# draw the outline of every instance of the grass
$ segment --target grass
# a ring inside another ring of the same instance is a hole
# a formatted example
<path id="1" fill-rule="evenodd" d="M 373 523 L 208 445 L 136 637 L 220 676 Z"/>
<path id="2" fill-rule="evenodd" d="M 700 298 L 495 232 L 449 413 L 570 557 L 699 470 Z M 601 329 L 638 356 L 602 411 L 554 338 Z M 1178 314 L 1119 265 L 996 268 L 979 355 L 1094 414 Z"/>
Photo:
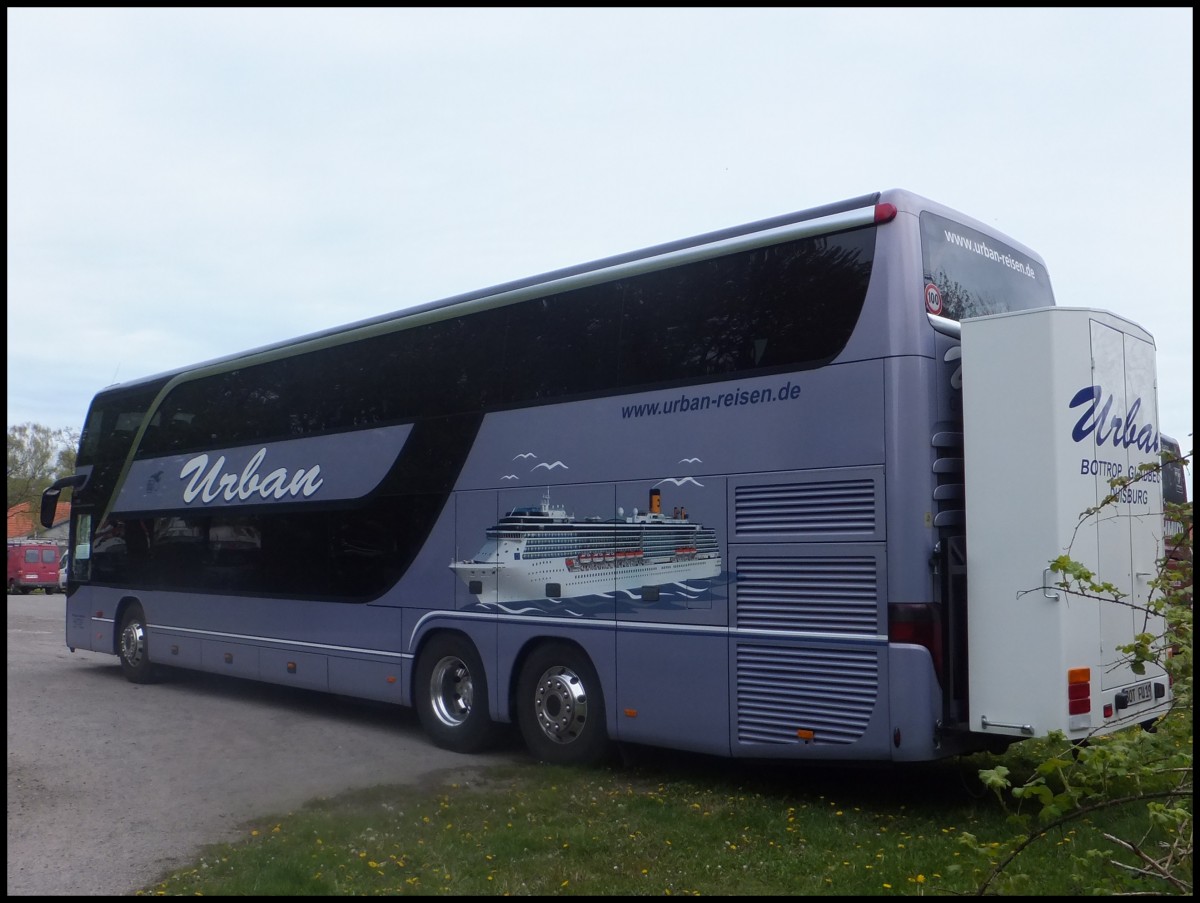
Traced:
<path id="1" fill-rule="evenodd" d="M 1032 773 L 1038 747 L 1021 743 L 1003 757 L 980 756 L 919 766 L 855 768 L 720 760 L 674 753 L 643 752 L 634 764 L 583 769 L 526 764 L 491 767 L 468 776 L 447 774 L 418 788 L 386 786 L 310 803 L 298 811 L 264 818 L 246 826 L 242 841 L 208 848 L 199 861 L 138 892 L 149 895 L 373 895 L 378 894 L 513 895 L 908 895 L 973 893 L 1013 830 L 997 801 L 980 786 L 976 771 L 1002 761 L 1016 773 Z M 1087 868 L 1089 888 L 1106 865 L 1103 859 L 1084 866 L 1080 858 L 1089 847 L 1108 848 L 1099 831 L 1141 837 L 1147 824 L 1144 805 L 1073 824 L 1038 842 L 1018 860 L 1025 894 L 1068 895 L 1081 892 L 1080 869 Z M 990 856 L 963 842 L 964 833 L 995 844 Z"/>

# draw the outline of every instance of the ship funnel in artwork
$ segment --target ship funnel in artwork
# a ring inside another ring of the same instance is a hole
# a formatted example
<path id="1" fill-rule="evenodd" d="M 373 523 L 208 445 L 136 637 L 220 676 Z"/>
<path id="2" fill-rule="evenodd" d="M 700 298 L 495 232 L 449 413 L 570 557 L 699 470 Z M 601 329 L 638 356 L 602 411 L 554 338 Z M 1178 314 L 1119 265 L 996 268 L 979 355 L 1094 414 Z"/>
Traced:
<path id="1" fill-rule="evenodd" d="M 661 514 L 661 493 L 659 489 L 655 488 L 650 490 L 649 498 L 650 514 L 656 515 Z"/>

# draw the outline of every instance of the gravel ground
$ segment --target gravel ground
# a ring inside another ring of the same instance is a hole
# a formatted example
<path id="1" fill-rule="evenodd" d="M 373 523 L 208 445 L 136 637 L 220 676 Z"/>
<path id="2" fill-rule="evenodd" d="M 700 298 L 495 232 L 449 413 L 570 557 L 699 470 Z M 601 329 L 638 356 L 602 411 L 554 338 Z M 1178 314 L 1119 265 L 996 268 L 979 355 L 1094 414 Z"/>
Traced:
<path id="1" fill-rule="evenodd" d="M 64 644 L 64 596 L 9 596 L 8 601 L 8 895 L 127 895 L 196 858 L 205 844 L 236 839 L 250 819 L 292 810 L 308 800 L 377 785 L 448 779 L 464 780 L 489 763 L 527 760 L 516 743 L 486 755 L 464 756 L 437 749 L 424 736 L 411 710 L 209 675 L 175 673 L 153 686 L 127 683 L 114 656 L 69 651 Z"/>

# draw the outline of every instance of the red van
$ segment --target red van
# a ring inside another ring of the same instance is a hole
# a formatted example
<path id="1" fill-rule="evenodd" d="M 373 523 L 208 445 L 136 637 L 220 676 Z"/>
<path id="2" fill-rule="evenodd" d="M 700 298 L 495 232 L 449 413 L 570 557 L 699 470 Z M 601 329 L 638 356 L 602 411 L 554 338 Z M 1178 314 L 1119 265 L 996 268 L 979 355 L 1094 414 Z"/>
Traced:
<path id="1" fill-rule="evenodd" d="M 41 587 L 47 594 L 59 591 L 59 561 L 61 553 L 57 543 L 33 540 L 9 540 L 7 548 L 7 593 L 12 594 L 24 594 Z"/>

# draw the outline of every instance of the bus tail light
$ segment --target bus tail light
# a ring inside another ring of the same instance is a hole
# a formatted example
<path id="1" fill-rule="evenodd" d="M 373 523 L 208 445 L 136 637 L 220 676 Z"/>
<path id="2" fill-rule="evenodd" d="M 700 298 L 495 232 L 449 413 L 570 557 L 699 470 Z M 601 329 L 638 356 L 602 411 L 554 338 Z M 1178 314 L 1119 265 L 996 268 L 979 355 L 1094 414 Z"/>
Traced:
<path id="1" fill-rule="evenodd" d="M 943 649 L 941 620 L 937 609 L 934 605 L 926 603 L 889 605 L 889 642 L 919 645 L 927 649 L 932 657 L 934 668 L 939 681 L 943 681 Z"/>
<path id="2" fill-rule="evenodd" d="M 894 204 L 886 203 L 875 205 L 874 212 L 874 223 L 877 225 L 889 222 L 897 216 L 897 209 Z"/>

